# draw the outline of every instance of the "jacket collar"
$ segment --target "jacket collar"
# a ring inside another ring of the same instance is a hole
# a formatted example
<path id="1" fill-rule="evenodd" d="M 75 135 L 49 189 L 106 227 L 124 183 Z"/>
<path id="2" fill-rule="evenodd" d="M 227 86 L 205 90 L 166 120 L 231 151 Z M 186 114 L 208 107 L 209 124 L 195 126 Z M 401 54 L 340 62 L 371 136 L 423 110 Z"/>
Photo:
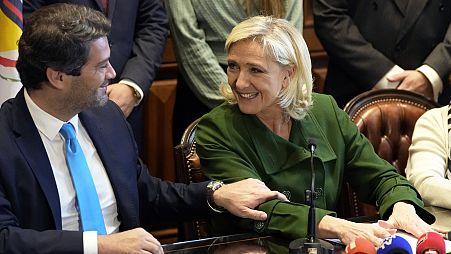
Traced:
<path id="1" fill-rule="evenodd" d="M 308 114 L 305 118 L 299 121 L 294 121 L 292 128 L 289 142 L 269 131 L 265 125 L 255 116 L 251 116 L 252 120 L 250 121 L 243 121 L 247 125 L 246 127 L 256 150 L 263 164 L 268 166 L 265 170 L 269 174 L 284 170 L 293 166 L 310 158 L 311 154 L 307 147 L 309 139 L 314 139 L 316 143 L 317 147 L 313 156 L 324 162 L 330 161 L 336 159 L 336 155 L 326 138 L 320 126 L 313 115 Z M 280 153 L 277 152 L 278 150 L 287 154 L 286 161 L 281 165 L 277 165 L 277 162 L 280 162 Z M 269 147 L 274 147 L 274 153 L 268 153 L 266 149 Z"/>
<path id="2" fill-rule="evenodd" d="M 108 9 L 107 18 L 111 20 L 113 16 L 115 9 L 116 4 L 116 0 L 109 0 L 108 3 Z M 96 5 L 99 11 L 104 12 L 103 5 L 101 0 L 95 0 Z"/>
<path id="3" fill-rule="evenodd" d="M 62 229 L 61 212 L 59 197 L 57 188 L 53 173 L 45 148 L 38 131 L 33 121 L 25 102 L 24 95 L 24 88 L 22 88 L 17 95 L 13 103 L 17 105 L 13 108 L 13 119 L 12 128 L 15 133 L 16 141 L 18 147 L 24 155 L 25 159 L 32 170 L 38 182 L 41 187 L 46 198 L 53 216 L 56 229 Z"/>
<path id="4" fill-rule="evenodd" d="M 405 12 L 403 12 L 405 18 L 401 26 L 402 28 L 399 33 L 396 41 L 397 43 L 402 40 L 407 33 L 410 29 L 415 23 L 422 12 L 426 5 L 429 0 L 394 0 L 395 4 L 397 5 L 400 10 L 405 10 Z"/>

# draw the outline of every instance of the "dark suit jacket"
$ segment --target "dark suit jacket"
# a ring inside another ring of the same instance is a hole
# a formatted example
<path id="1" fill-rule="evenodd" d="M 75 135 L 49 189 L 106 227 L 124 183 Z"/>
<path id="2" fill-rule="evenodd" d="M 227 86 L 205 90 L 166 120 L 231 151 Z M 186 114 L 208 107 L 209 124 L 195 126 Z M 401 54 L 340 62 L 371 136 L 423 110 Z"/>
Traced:
<path id="1" fill-rule="evenodd" d="M 396 64 L 405 69 L 415 69 L 423 64 L 427 64 L 435 70 L 443 80 L 444 89 L 448 84 L 448 76 L 451 70 L 451 1 L 447 0 L 373 0 L 369 1 L 353 0 L 315 0 L 313 5 L 315 30 L 329 56 L 329 63 L 325 86 L 325 92 L 333 95 L 341 107 L 359 93 L 369 90 Z"/>
<path id="2" fill-rule="evenodd" d="M 160 0 L 109 0 L 108 17 L 112 23 L 112 29 L 109 38 L 111 53 L 110 61 L 117 74 L 114 82 L 124 79 L 130 79 L 140 86 L 146 96 L 157 73 L 158 68 L 161 62 L 168 30 L 168 23 L 165 10 Z M 102 11 L 102 7 L 101 0 L 23 0 L 23 11 L 25 16 L 42 6 L 57 3 L 73 3 L 88 6 L 97 10 Z M 136 140 L 140 147 L 143 133 L 143 109 L 142 104 L 137 106 L 128 118 L 136 135 Z"/>
<path id="3" fill-rule="evenodd" d="M 50 163 L 43 144 L 26 105 L 22 89 L 15 98 L 4 103 L 0 112 L 0 253 L 83 253 L 82 232 L 62 231 L 61 212 L 57 187 L 53 175 Z M 149 229 L 153 223 L 162 220 L 180 220 L 210 213 L 206 201 L 206 183 L 188 185 L 165 182 L 148 175 L 148 169 L 139 160 L 132 133 L 119 108 L 113 102 L 108 102 L 106 106 L 90 109 L 78 115 L 91 138 L 106 169 L 116 197 L 121 231 L 141 226 Z"/>

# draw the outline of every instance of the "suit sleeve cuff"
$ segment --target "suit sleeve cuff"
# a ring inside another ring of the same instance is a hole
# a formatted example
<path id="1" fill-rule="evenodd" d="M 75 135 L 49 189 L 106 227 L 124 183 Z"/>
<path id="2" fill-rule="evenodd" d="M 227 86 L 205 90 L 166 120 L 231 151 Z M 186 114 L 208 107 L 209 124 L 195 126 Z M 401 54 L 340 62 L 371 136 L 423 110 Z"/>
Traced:
<path id="1" fill-rule="evenodd" d="M 96 254 L 98 253 L 97 238 L 97 231 L 87 231 L 83 232 L 83 253 L 86 254 Z"/>
<path id="2" fill-rule="evenodd" d="M 398 74 L 404 71 L 404 69 L 397 65 L 394 65 L 383 77 L 383 78 L 378 81 L 373 88 L 376 89 L 396 89 L 399 84 L 399 81 L 393 82 L 388 81 L 387 78 L 389 76 Z"/>
<path id="3" fill-rule="evenodd" d="M 434 98 L 435 102 L 436 100 L 437 102 L 439 94 L 442 92 L 443 87 L 443 83 L 440 77 L 436 71 L 431 67 L 427 65 L 423 65 L 416 69 L 416 70 L 420 72 L 428 79 L 432 86 Z"/>
<path id="4" fill-rule="evenodd" d="M 137 103 L 134 105 L 136 106 L 140 104 L 143 99 L 144 95 L 143 91 L 142 91 L 141 87 L 134 82 L 128 79 L 123 79 L 118 83 L 121 83 L 127 85 L 131 87 L 135 90 L 135 92 L 139 94 L 139 97 Z"/>

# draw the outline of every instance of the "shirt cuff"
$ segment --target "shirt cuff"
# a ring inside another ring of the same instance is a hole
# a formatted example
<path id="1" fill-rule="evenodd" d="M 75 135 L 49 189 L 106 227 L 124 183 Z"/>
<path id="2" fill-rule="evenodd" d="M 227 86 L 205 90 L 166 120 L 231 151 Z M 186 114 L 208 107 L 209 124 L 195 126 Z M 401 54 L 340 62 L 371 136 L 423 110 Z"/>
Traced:
<path id="1" fill-rule="evenodd" d="M 398 74 L 404 71 L 404 69 L 397 65 L 394 65 L 384 76 L 383 78 L 379 80 L 373 88 L 376 89 L 396 89 L 399 84 L 399 81 L 393 82 L 388 81 L 387 77 L 393 75 Z"/>
<path id="2" fill-rule="evenodd" d="M 97 231 L 87 231 L 83 232 L 83 253 L 86 254 L 96 254 L 98 253 L 97 238 Z"/>
<path id="3" fill-rule="evenodd" d="M 140 104 L 144 96 L 144 94 L 140 86 L 139 86 L 134 82 L 128 79 L 123 79 L 118 83 L 121 83 L 127 85 L 131 87 L 140 95 L 138 100 L 136 104 L 134 105 L 136 106 Z"/>
<path id="4" fill-rule="evenodd" d="M 427 65 L 423 65 L 416 69 L 416 70 L 420 72 L 428 79 L 432 86 L 434 99 L 436 101 L 438 101 L 438 97 L 439 95 L 442 91 L 443 87 L 443 83 L 440 77 L 436 71 L 431 67 Z"/>

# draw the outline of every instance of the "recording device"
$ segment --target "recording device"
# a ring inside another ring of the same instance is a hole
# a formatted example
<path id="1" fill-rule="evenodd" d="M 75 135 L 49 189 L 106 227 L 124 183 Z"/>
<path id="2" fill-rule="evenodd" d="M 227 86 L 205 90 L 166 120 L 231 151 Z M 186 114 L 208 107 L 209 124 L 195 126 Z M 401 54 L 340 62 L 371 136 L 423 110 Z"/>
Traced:
<path id="1" fill-rule="evenodd" d="M 346 250 L 345 250 L 347 254 L 376 254 L 376 249 L 372 242 L 364 238 L 357 238 L 357 239 L 346 247 Z"/>
<path id="2" fill-rule="evenodd" d="M 316 218 L 315 203 L 314 201 L 317 195 L 315 188 L 315 176 L 313 159 L 314 157 L 314 152 L 316 148 L 316 141 L 313 139 L 308 139 L 308 148 L 310 151 L 310 157 L 311 179 L 311 188 L 305 191 L 306 204 L 310 206 L 309 210 L 308 219 L 307 238 L 300 238 L 290 242 L 289 247 L 289 253 L 292 254 L 334 254 L 334 249 L 333 245 L 323 240 L 316 238 Z"/>
<path id="3" fill-rule="evenodd" d="M 407 240 L 402 237 L 398 235 L 393 235 L 384 239 L 383 243 L 379 246 L 377 250 L 377 254 L 413 254 L 412 249 L 410 245 Z"/>
<path id="4" fill-rule="evenodd" d="M 419 236 L 416 246 L 416 254 L 446 254 L 446 249 L 445 242 L 442 235 L 438 233 L 434 232 L 427 232 L 420 237 Z"/>

